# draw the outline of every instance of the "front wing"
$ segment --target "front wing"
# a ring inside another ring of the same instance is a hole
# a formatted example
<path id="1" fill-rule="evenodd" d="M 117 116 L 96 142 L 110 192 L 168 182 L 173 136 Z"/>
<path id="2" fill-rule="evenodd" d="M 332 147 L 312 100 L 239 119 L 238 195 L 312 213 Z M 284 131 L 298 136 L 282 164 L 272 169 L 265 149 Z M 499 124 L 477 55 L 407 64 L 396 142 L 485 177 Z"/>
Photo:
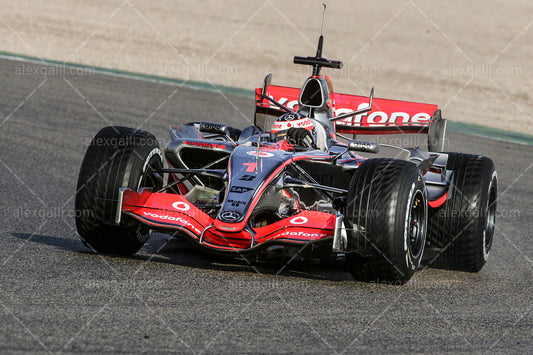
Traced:
<path id="1" fill-rule="evenodd" d="M 253 228 L 244 223 L 239 228 L 228 227 L 229 223 L 222 223 L 204 212 L 186 199 L 183 195 L 167 193 L 155 193 L 148 189 L 143 189 L 139 193 L 127 188 L 121 188 L 119 195 L 119 201 L 115 223 L 120 223 L 124 215 L 131 217 L 139 221 L 151 229 L 172 232 L 180 231 L 202 246 L 219 251 L 238 252 L 254 251 L 272 244 L 285 244 L 300 245 L 305 243 L 332 242 L 335 230 L 336 216 L 328 213 L 307 210 L 264 227 Z"/>

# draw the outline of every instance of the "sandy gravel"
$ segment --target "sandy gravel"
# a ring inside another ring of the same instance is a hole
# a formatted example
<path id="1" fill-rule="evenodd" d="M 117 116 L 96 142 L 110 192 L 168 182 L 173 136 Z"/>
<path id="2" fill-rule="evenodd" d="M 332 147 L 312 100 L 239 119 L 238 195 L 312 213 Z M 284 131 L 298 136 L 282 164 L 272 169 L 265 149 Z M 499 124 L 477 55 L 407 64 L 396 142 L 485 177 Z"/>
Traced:
<path id="1" fill-rule="evenodd" d="M 314 55 L 321 19 L 321 1 L 248 1 L 243 0 L 219 1 L 211 0 L 189 1 L 164 0 L 151 2 L 135 0 L 125 1 L 88 1 L 54 0 L 43 2 L 24 0 L 0 0 L 0 50 L 58 60 L 220 84 L 251 89 L 259 85 L 267 72 L 274 72 L 274 83 L 301 86 L 309 68 L 292 65 L 292 55 Z M 345 67 L 342 71 L 330 72 L 336 91 L 365 94 L 375 85 L 376 96 L 435 103 L 440 105 L 446 117 L 460 121 L 533 134 L 533 67 L 533 3 L 529 0 L 503 1 L 398 1 L 354 2 L 329 0 L 324 34 L 326 38 L 324 53 L 325 57 L 344 61 Z"/>

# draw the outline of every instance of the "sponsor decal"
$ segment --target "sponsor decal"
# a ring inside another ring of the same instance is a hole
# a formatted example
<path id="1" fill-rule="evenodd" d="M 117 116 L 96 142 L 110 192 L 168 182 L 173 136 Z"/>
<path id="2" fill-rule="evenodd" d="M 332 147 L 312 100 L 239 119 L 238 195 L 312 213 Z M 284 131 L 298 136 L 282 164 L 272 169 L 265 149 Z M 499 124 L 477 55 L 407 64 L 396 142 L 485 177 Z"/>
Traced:
<path id="1" fill-rule="evenodd" d="M 360 114 L 353 117 L 350 117 L 336 122 L 336 124 L 350 126 L 374 126 L 393 125 L 416 124 L 420 124 L 424 125 L 429 123 L 431 119 L 431 115 L 425 112 L 421 112 L 411 115 L 405 112 L 392 112 L 390 115 L 382 111 L 371 111 L 373 112 Z M 336 116 L 354 111 L 347 108 L 338 108 L 334 111 Z M 357 109 L 365 108 L 369 105 L 365 103 L 360 103 Z"/>
<path id="2" fill-rule="evenodd" d="M 235 211 L 226 211 L 221 214 L 221 219 L 228 221 L 233 221 L 237 220 L 241 217 L 240 213 L 239 213 Z"/>
<path id="3" fill-rule="evenodd" d="M 360 141 L 351 141 L 349 144 L 350 149 L 354 149 L 354 150 L 371 152 L 375 151 L 379 151 L 379 147 L 377 143 Z"/>
<path id="4" fill-rule="evenodd" d="M 310 130 L 314 127 L 314 126 L 311 120 L 307 118 L 302 118 L 302 119 L 290 121 L 277 121 L 273 123 L 271 130 L 272 134 L 283 130 L 287 130 L 290 128 L 304 128 Z"/>
<path id="5" fill-rule="evenodd" d="M 368 127 L 390 125 L 428 125 L 431 119 L 431 114 L 427 112 L 417 112 L 417 110 L 423 110 L 423 108 L 415 108 L 415 106 L 410 106 L 414 108 L 406 112 L 387 109 L 383 111 L 372 111 L 344 119 L 336 122 L 337 125 L 358 127 L 363 126 Z M 356 109 L 352 107 L 335 107 L 335 103 L 333 103 L 335 117 L 350 112 L 369 106 L 367 102 L 360 102 Z M 269 96 L 293 110 L 298 110 L 298 100 L 289 101 L 286 97 L 275 97 L 271 94 Z M 283 122 L 277 122 L 272 126 L 272 131 L 277 130 L 289 129 L 291 127 L 279 128 L 275 125 Z M 267 103 L 271 109 L 279 110 L 279 107 L 270 103 Z M 417 103 L 405 102 L 408 105 L 417 105 Z M 393 100 L 384 100 L 386 103 Z M 418 104 L 422 106 L 427 104 Z M 405 103 L 401 102 L 400 105 Z"/>
<path id="6" fill-rule="evenodd" d="M 237 207 L 242 204 L 246 204 L 246 201 L 237 200 L 229 199 L 226 202 L 231 204 L 231 206 L 236 207 Z"/>
<path id="7" fill-rule="evenodd" d="M 237 186 L 232 186 L 230 190 L 231 193 L 242 193 L 247 192 L 253 190 L 252 188 Z"/>
<path id="8" fill-rule="evenodd" d="M 203 129 L 211 131 L 222 132 L 224 129 L 225 125 L 211 122 L 201 122 L 201 127 L 202 131 Z"/>
<path id="9" fill-rule="evenodd" d="M 290 223 L 293 224 L 297 225 L 304 224 L 308 222 L 308 218 L 300 216 L 299 217 L 295 217 L 290 220 Z"/>
<path id="10" fill-rule="evenodd" d="M 296 115 L 292 114 L 286 114 L 279 118 L 279 120 L 290 121 L 294 120 L 298 117 Z"/>
<path id="11" fill-rule="evenodd" d="M 177 201 L 178 202 L 174 202 L 172 205 L 173 208 L 180 211 L 186 211 L 190 210 L 190 205 L 182 201 Z"/>
<path id="12" fill-rule="evenodd" d="M 311 237 L 326 237 L 327 235 L 328 234 L 318 233 L 310 233 L 299 231 L 298 232 L 294 231 L 285 231 L 279 235 L 284 236 L 292 236 Z"/>
<path id="13" fill-rule="evenodd" d="M 247 151 L 247 154 L 253 156 L 258 156 L 264 158 L 272 157 L 275 155 L 273 154 L 268 152 L 260 151 L 258 152 L 254 150 L 252 151 Z"/>
<path id="14" fill-rule="evenodd" d="M 222 144 L 206 142 L 198 141 L 183 141 L 184 144 L 193 146 L 206 148 L 219 149 L 226 149 L 226 145 Z"/>
<path id="15" fill-rule="evenodd" d="M 246 181 L 251 181 L 255 179 L 256 175 L 251 175 L 245 174 L 247 175 L 243 175 L 239 180 Z"/>
<path id="16" fill-rule="evenodd" d="M 189 229 L 198 234 L 202 234 L 202 231 L 197 228 L 190 222 L 183 218 L 175 216 L 161 215 L 160 214 L 143 211 L 143 214 L 146 216 L 159 219 L 161 220 L 175 222 Z"/>

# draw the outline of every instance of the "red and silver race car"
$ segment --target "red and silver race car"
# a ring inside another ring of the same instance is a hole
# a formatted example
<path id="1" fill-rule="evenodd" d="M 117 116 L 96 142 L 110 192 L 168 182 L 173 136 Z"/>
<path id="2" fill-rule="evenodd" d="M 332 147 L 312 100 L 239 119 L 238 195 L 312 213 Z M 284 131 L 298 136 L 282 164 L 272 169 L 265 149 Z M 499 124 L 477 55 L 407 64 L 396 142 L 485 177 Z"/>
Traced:
<path id="1" fill-rule="evenodd" d="M 219 253 L 270 257 L 274 255 L 344 256 L 348 270 L 358 280 L 403 283 L 411 278 L 425 254 L 433 253 L 432 265 L 475 272 L 482 268 L 488 257 L 493 238 L 497 195 L 497 177 L 493 161 L 483 156 L 458 153 L 442 153 L 446 123 L 436 105 L 374 98 L 334 93 L 329 77 L 321 75 L 321 68 L 341 68 L 343 63 L 322 58 L 323 37 L 320 36 L 317 52 L 314 57 L 294 57 L 294 63 L 312 66 L 313 72 L 301 89 L 271 85 L 271 74 L 265 78 L 264 85 L 255 92 L 256 111 L 254 125 L 241 129 L 214 122 L 193 122 L 169 128 L 171 139 L 163 151 L 152 134 L 130 128 L 111 126 L 99 131 L 88 148 L 81 167 L 75 203 L 77 228 L 83 242 L 95 251 L 106 253 L 129 254 L 137 252 L 149 238 L 151 231 L 163 231 L 175 235 L 183 235 L 202 248 Z M 348 135 L 371 134 L 406 134 L 427 134 L 427 149 L 396 147 L 403 159 L 373 157 L 381 149 L 378 143 L 344 138 Z"/>

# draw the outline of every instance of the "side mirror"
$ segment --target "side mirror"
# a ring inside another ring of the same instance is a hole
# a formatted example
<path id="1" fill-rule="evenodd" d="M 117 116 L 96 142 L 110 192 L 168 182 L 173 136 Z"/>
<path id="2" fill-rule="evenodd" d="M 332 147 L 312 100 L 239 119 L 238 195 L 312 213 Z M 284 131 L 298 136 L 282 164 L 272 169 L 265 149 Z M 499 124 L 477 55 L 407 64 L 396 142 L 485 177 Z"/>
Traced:
<path id="1" fill-rule="evenodd" d="M 335 166 L 338 159 L 342 156 L 349 151 L 353 151 L 373 153 L 379 153 L 380 149 L 380 145 L 375 142 L 369 142 L 357 140 L 351 140 L 348 142 L 348 146 L 346 150 L 334 156 L 332 161 Z"/>
<path id="2" fill-rule="evenodd" d="M 348 144 L 348 149 L 351 151 L 355 151 L 373 153 L 379 153 L 380 149 L 380 147 L 378 143 L 374 142 L 370 142 L 355 140 L 350 140 Z"/>
<path id="3" fill-rule="evenodd" d="M 202 121 L 200 124 L 199 131 L 201 132 L 212 133 L 216 134 L 227 135 L 227 125 L 218 123 Z"/>

